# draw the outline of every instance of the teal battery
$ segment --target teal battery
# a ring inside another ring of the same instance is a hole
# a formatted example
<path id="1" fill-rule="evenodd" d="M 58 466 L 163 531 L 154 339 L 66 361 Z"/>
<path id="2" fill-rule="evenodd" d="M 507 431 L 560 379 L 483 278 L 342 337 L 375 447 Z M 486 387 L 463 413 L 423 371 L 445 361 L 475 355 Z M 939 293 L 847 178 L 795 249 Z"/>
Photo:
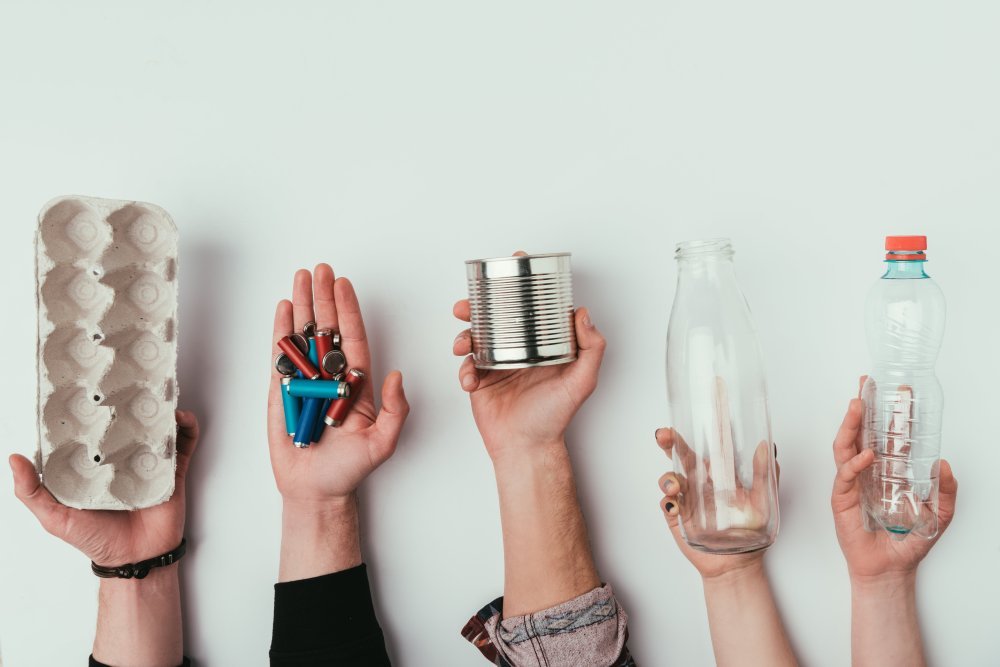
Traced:
<path id="1" fill-rule="evenodd" d="M 349 397 L 350 387 L 346 382 L 338 380 L 313 380 L 292 378 L 288 385 L 290 395 L 294 397 L 306 398 L 337 399 Z"/>
<path id="2" fill-rule="evenodd" d="M 286 377 L 281 379 L 281 390 L 283 407 L 287 434 L 291 436 L 295 434 L 300 415 L 301 409 L 302 399 L 291 395 L 287 389 L 293 378 Z"/>
<path id="3" fill-rule="evenodd" d="M 296 434 L 293 439 L 293 443 L 296 447 L 303 448 L 307 447 L 311 444 L 316 422 L 321 416 L 320 409 L 324 401 L 320 398 L 305 398 L 303 402 L 302 408 L 296 428 Z"/>
<path id="4" fill-rule="evenodd" d="M 326 426 L 326 424 L 323 418 L 329 408 L 332 399 L 325 399 L 322 404 L 320 413 L 320 417 L 317 421 L 315 430 L 312 439 L 314 443 L 319 441 Z"/>
<path id="5" fill-rule="evenodd" d="M 318 368 L 319 364 L 318 353 L 318 349 L 316 343 L 315 337 L 311 336 L 308 339 L 308 357 L 314 366 Z"/>

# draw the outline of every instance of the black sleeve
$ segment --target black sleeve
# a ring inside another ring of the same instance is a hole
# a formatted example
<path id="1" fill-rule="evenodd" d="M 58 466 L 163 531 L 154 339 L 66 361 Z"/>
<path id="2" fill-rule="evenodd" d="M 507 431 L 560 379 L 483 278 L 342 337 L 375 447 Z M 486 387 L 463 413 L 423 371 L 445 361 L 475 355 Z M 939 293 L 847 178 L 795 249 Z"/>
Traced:
<path id="1" fill-rule="evenodd" d="M 91 655 L 89 658 L 89 667 L 110 667 L 105 664 L 98 661 Z M 179 667 L 190 667 L 190 663 L 189 659 L 185 657 L 181 666 Z"/>
<path id="2" fill-rule="evenodd" d="M 297 667 L 349 665 L 364 665 L 368 667 L 390 667 L 382 632 L 375 614 L 365 564 L 347 570 L 308 579 L 276 584 L 270 663 L 272 667 Z"/>

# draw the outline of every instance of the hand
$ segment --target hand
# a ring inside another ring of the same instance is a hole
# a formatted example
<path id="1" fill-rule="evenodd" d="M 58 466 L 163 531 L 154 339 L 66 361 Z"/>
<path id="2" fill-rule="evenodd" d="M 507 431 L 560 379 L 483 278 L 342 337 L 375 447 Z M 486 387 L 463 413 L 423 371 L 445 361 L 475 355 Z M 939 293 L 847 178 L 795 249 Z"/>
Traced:
<path id="1" fill-rule="evenodd" d="M 185 514 L 185 480 L 191 458 L 198 442 L 199 428 L 194 413 L 178 410 L 176 414 L 177 430 L 176 450 L 177 456 L 174 493 L 167 503 L 136 511 L 78 510 L 62 505 L 41 485 L 39 477 L 30 461 L 22 455 L 12 455 L 9 460 L 13 473 L 15 494 L 36 517 L 46 531 L 80 550 L 92 561 L 103 566 L 116 566 L 148 559 L 170 551 L 179 545 L 184 534 Z"/>
<path id="2" fill-rule="evenodd" d="M 758 568 L 762 562 L 765 550 L 761 549 L 754 552 L 724 555 L 707 553 L 693 548 L 687 544 L 680 530 L 679 519 L 682 512 L 686 523 L 690 522 L 693 502 L 683 499 L 688 487 L 686 476 L 674 472 L 667 472 L 659 478 L 659 487 L 665 494 L 659 503 L 674 539 L 682 553 L 695 567 L 705 580 L 750 568 Z M 748 494 L 736 479 L 736 496 L 746 496 L 744 500 L 735 502 L 752 510 L 757 509 L 763 525 L 768 512 L 767 455 L 767 442 L 758 444 L 753 463 L 755 480 Z M 685 470 L 694 470 L 697 464 L 695 454 L 673 428 L 659 428 L 655 434 L 656 442 L 671 459 L 676 448 Z M 710 487 L 703 489 L 705 506 L 714 506 L 714 496 Z M 780 466 L 776 465 L 776 472 L 780 482 Z"/>
<path id="3" fill-rule="evenodd" d="M 475 367 L 473 361 L 471 331 L 467 329 L 459 333 L 454 342 L 453 354 L 466 357 L 459 370 L 460 385 L 470 394 L 473 414 L 490 456 L 495 459 L 504 452 L 523 447 L 561 443 L 566 429 L 575 413 L 595 389 L 606 342 L 591 320 L 587 308 L 580 308 L 575 312 L 574 321 L 578 346 L 578 359 L 571 363 L 514 370 L 482 370 Z M 463 322 L 470 322 L 470 301 L 463 299 L 454 305 L 454 315 Z"/>
<path id="4" fill-rule="evenodd" d="M 367 376 L 360 392 L 354 397 L 350 412 L 340 427 L 325 427 L 320 441 L 307 448 L 295 448 L 286 430 L 281 393 L 280 376 L 273 370 L 270 387 L 268 411 L 268 431 L 271 462 L 278 489 L 286 503 L 309 505 L 327 505 L 331 502 L 350 501 L 355 490 L 364 479 L 393 454 L 409 409 L 403 390 L 401 374 L 396 370 L 388 375 L 381 389 L 382 409 L 376 416 L 372 383 L 370 353 L 359 303 L 352 285 L 346 278 L 335 279 L 332 267 L 321 263 L 315 270 L 315 278 L 306 270 L 299 270 L 294 277 L 292 302 L 284 300 L 278 303 L 275 316 L 272 358 L 278 353 L 277 342 L 283 337 L 301 329 L 306 322 L 315 320 L 318 328 L 330 328 L 340 331 L 343 351 L 351 367 L 365 371 Z"/>
<path id="5" fill-rule="evenodd" d="M 940 460 L 938 520 L 938 534 L 929 540 L 911 536 L 901 541 L 891 539 L 884 530 L 866 531 L 863 526 L 861 512 L 861 491 L 858 476 L 874 462 L 874 450 L 862 447 L 861 428 L 864 408 L 861 400 L 856 398 L 850 402 L 846 415 L 833 444 L 834 458 L 838 469 L 833 488 L 831 502 L 838 539 L 853 579 L 865 579 L 890 574 L 908 575 L 913 573 L 921 561 L 941 536 L 953 518 L 958 484 L 947 461 Z M 865 378 L 860 380 L 863 387 Z"/>

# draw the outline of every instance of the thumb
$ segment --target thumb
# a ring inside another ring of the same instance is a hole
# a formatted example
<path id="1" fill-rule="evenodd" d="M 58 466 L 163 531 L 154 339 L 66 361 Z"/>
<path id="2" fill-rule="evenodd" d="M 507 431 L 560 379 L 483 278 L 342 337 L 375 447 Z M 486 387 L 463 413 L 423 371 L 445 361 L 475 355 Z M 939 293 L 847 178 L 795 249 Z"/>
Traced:
<path id="1" fill-rule="evenodd" d="M 373 426 L 374 431 L 371 443 L 373 457 L 380 462 L 386 460 L 394 451 L 400 434 L 410 409 L 409 405 L 404 393 L 402 375 L 399 371 L 392 371 L 383 383 L 381 401 L 382 405 Z"/>
<path id="2" fill-rule="evenodd" d="M 606 346 L 606 340 L 594 324 L 587 308 L 579 308 L 575 314 L 574 320 L 578 349 L 578 359 L 571 366 L 568 372 L 574 384 L 583 394 L 582 399 L 588 396 L 596 389 L 598 375 Z"/>
<path id="3" fill-rule="evenodd" d="M 38 474 L 33 464 L 25 457 L 14 453 L 9 459 L 13 475 L 15 496 L 32 512 L 47 531 L 54 534 L 61 525 L 66 513 L 67 508 L 56 501 L 48 490 L 43 487 Z"/>

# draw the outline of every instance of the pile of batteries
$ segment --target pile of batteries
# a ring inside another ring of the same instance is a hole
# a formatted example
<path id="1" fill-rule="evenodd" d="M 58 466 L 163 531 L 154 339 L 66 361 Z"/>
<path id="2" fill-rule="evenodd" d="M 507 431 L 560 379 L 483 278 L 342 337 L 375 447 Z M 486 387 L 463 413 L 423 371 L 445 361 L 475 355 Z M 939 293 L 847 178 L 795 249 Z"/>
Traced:
<path id="1" fill-rule="evenodd" d="M 304 448 L 319 440 L 326 426 L 339 427 L 350 409 L 352 392 L 358 391 L 366 373 L 358 369 L 347 370 L 347 360 L 340 348 L 340 334 L 328 328 L 317 329 L 315 321 L 304 324 L 302 333 L 294 333 L 281 339 L 277 344 L 281 352 L 275 358 L 275 368 L 282 376 L 282 396 L 287 434 L 292 436 L 295 447 Z"/>

